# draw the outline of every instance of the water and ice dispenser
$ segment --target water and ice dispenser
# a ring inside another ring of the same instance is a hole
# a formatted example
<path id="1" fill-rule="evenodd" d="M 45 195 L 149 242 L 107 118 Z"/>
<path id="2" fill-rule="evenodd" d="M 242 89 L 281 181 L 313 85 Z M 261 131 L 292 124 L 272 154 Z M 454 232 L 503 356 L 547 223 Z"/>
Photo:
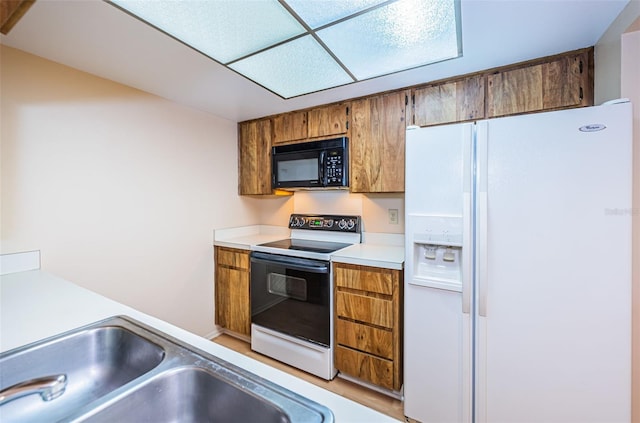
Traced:
<path id="1" fill-rule="evenodd" d="M 413 263 L 413 272 L 408 283 L 412 284 L 457 291 L 462 291 L 462 285 L 463 223 L 462 217 L 450 216 L 425 216 L 409 215 L 407 224 L 410 231 L 408 236 L 411 241 L 408 247 L 412 249 L 411 259 Z"/>

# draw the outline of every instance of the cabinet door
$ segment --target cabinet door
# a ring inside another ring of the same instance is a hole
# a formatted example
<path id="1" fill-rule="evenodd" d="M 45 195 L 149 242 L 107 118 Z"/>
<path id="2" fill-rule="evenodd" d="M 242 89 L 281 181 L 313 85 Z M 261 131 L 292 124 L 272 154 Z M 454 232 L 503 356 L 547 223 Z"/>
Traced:
<path id="1" fill-rule="evenodd" d="M 587 54 L 581 54 L 561 58 L 545 63 L 497 73 L 487 77 L 487 117 L 493 117 L 546 110 L 583 106 L 589 105 L 590 96 Z"/>
<path id="2" fill-rule="evenodd" d="M 298 140 L 304 140 L 308 137 L 307 116 L 306 110 L 301 112 L 296 112 L 286 113 L 273 117 L 273 144 L 283 143 Z"/>
<path id="3" fill-rule="evenodd" d="M 416 89 L 413 95 L 414 103 L 414 125 L 424 126 L 479 119 L 484 118 L 485 98 L 484 99 L 485 76 L 476 76 L 467 79 Z"/>
<path id="4" fill-rule="evenodd" d="M 335 367 L 346 373 L 388 389 L 394 389 L 399 390 L 400 388 L 395 381 L 396 377 L 394 370 L 393 362 L 365 353 L 338 345 L 335 348 Z"/>
<path id="5" fill-rule="evenodd" d="M 334 266 L 335 282 L 337 287 L 342 287 L 389 295 L 393 295 L 394 281 L 394 271 L 391 269 L 378 268 L 339 263 Z"/>
<path id="6" fill-rule="evenodd" d="M 239 124 L 239 146 L 238 150 L 239 164 L 239 180 L 238 182 L 240 195 L 271 194 L 271 122 L 268 118 L 256 121 L 244 122 Z"/>
<path id="7" fill-rule="evenodd" d="M 336 295 L 336 312 L 338 316 L 361 322 L 392 329 L 395 323 L 394 318 L 393 302 L 391 301 L 366 295 L 338 291 Z"/>
<path id="8" fill-rule="evenodd" d="M 250 336 L 250 304 L 249 289 L 250 277 L 248 265 L 250 255 L 243 251 L 216 247 L 215 295 L 215 319 L 217 324 L 229 330 L 243 335 Z"/>
<path id="9" fill-rule="evenodd" d="M 358 100 L 352 103 L 352 123 L 350 145 L 350 191 L 363 193 L 404 192 L 405 133 L 406 127 L 405 113 L 408 91 L 400 91 L 392 93 Z"/>
<path id="10" fill-rule="evenodd" d="M 342 345 L 388 359 L 393 361 L 394 355 L 394 340 L 392 331 L 383 329 L 338 318 L 335 322 L 336 326 L 336 338 L 335 340 L 338 345 Z"/>
<path id="11" fill-rule="evenodd" d="M 323 137 L 333 135 L 337 135 L 346 134 L 348 127 L 348 104 L 337 104 L 318 108 L 308 111 L 308 134 L 309 138 Z"/>

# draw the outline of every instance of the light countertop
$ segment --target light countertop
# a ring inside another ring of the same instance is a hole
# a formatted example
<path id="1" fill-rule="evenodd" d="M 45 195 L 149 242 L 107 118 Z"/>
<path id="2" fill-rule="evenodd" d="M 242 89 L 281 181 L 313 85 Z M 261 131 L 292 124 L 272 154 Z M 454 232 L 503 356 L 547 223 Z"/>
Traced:
<path id="1" fill-rule="evenodd" d="M 241 249 L 250 250 L 252 246 L 279 240 L 290 237 L 290 230 L 286 227 L 263 225 L 253 225 L 251 226 L 219 229 L 214 231 L 214 245 Z"/>
<path id="2" fill-rule="evenodd" d="M 5 351 L 116 315 L 126 315 L 149 325 L 195 347 L 205 351 L 326 406 L 331 409 L 338 423 L 361 422 L 398 422 L 396 420 L 289 374 L 255 360 L 163 321 L 106 298 L 63 279 L 38 270 L 32 270 L 0 276 L 0 351 Z"/>
<path id="3" fill-rule="evenodd" d="M 403 234 L 386 234 L 364 233 L 363 238 L 364 242 L 343 249 L 331 255 L 331 261 L 336 262 L 377 267 L 381 267 L 402 270 L 404 262 Z M 253 246 L 260 244 L 279 240 L 290 236 L 290 231 L 285 227 L 258 225 L 251 226 L 216 230 L 214 234 L 214 245 L 247 250 L 251 250 Z"/>
<path id="4" fill-rule="evenodd" d="M 404 261 L 404 247 L 399 246 L 375 244 L 356 244 L 338 251 L 331 256 L 332 262 L 346 263 L 351 264 L 379 267 L 402 270 Z"/>

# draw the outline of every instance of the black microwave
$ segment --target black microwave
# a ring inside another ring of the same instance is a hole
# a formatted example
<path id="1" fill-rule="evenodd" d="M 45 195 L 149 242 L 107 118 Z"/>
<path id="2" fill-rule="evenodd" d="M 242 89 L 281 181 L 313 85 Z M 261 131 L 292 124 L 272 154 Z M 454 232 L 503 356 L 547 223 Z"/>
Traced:
<path id="1" fill-rule="evenodd" d="M 323 189 L 332 188 L 336 189 L 348 187 L 348 138 L 342 137 L 340 138 L 323 140 L 277 146 L 272 147 L 272 188 L 277 189 L 291 190 L 300 189 Z"/>

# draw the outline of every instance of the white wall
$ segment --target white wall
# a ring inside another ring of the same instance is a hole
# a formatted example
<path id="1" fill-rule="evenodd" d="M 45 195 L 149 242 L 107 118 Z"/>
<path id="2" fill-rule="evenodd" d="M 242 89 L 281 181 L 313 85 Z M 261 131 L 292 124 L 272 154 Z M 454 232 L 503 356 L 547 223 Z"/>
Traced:
<path id="1" fill-rule="evenodd" d="M 42 250 L 42 269 L 203 336 L 213 331 L 213 283 L 212 230 L 218 228 L 261 223 L 260 211 L 266 213 L 281 206 L 282 200 L 260 201 L 237 196 L 237 136 L 235 123 L 66 67 L 8 47 L 1 46 L 1 225 L 1 253 Z"/>
<path id="2" fill-rule="evenodd" d="M 603 35 L 596 44 L 594 50 L 595 62 L 594 101 L 596 105 L 601 104 L 606 101 L 619 98 L 621 97 L 621 35 L 640 15 L 640 0 L 631 0 L 629 3 Z"/>

